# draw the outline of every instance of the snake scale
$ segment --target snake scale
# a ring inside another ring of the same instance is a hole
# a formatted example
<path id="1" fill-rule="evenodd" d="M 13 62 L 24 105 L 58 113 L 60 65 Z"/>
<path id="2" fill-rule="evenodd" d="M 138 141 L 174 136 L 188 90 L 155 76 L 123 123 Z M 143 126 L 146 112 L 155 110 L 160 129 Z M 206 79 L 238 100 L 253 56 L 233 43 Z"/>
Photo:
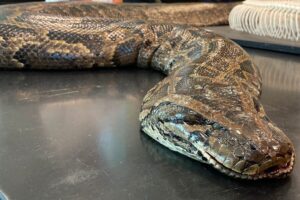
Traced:
<path id="1" fill-rule="evenodd" d="M 151 68 L 162 72 L 167 76 L 147 92 L 144 98 L 140 115 L 141 129 L 152 138 L 168 148 L 191 158 L 208 164 L 221 172 L 233 177 L 253 180 L 265 178 L 285 177 L 294 169 L 295 151 L 290 139 L 267 117 L 259 98 L 261 91 L 261 79 L 258 69 L 244 50 L 233 42 L 211 32 L 203 30 L 199 26 L 223 24 L 227 22 L 228 15 L 234 4 L 192 4 L 160 5 L 130 4 L 116 5 L 75 2 L 46 4 L 42 3 L 0 6 L 0 68 L 7 69 L 77 69 L 104 67 L 138 66 L 144 68 Z"/>

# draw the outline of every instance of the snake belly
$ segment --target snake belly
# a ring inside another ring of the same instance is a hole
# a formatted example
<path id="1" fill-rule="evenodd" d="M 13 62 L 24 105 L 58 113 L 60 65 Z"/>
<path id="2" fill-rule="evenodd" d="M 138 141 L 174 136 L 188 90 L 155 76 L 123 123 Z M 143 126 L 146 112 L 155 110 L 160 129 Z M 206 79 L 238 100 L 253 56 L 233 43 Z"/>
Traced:
<path id="1" fill-rule="evenodd" d="M 144 99 L 140 115 L 141 129 L 156 141 L 172 150 L 194 159 L 208 164 L 221 172 L 233 177 L 253 180 L 265 178 L 284 177 L 291 173 L 294 165 L 295 151 L 290 140 L 267 116 L 259 99 L 261 91 L 261 78 L 258 70 L 247 53 L 235 43 L 214 33 L 203 30 L 198 26 L 222 24 L 226 24 L 229 12 L 235 4 L 212 4 L 134 5 L 114 5 L 90 3 L 56 3 L 52 4 L 37 3 L 0 6 L 0 69 L 82 69 L 104 67 L 136 66 L 158 70 L 165 74 L 165 78 L 148 91 Z"/>

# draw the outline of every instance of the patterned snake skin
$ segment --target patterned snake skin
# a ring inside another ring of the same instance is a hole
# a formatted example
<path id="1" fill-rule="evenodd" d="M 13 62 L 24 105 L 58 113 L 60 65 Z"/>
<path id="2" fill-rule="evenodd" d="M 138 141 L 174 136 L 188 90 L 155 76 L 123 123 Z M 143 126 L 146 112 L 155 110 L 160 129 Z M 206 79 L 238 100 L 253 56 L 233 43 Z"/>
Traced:
<path id="1" fill-rule="evenodd" d="M 227 16 L 234 4 L 144 5 L 115 5 L 84 3 L 60 3 L 50 4 L 36 3 L 4 6 L 0 7 L 0 67 L 8 69 L 63 69 L 134 66 L 159 70 L 167 76 L 148 92 L 144 99 L 140 116 L 142 130 L 158 142 L 172 150 L 199 161 L 209 164 L 221 172 L 233 177 L 254 180 L 263 178 L 284 177 L 292 171 L 295 157 L 294 148 L 290 140 L 267 116 L 259 100 L 261 89 L 261 81 L 259 73 L 249 56 L 243 49 L 231 41 L 215 34 L 199 28 L 199 26 L 221 24 L 227 23 Z"/>

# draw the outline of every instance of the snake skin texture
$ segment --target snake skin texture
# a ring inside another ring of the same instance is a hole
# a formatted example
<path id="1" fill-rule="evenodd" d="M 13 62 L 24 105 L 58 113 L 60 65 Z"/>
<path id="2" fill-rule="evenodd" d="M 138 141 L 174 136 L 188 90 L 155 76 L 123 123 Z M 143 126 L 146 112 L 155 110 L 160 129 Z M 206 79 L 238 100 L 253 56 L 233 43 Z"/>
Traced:
<path id="1" fill-rule="evenodd" d="M 235 4 L 217 4 L 135 5 L 115 5 L 88 3 L 57 3 L 51 4 L 38 3 L 0 6 L 0 69 L 85 69 L 89 68 L 133 66 L 158 70 L 167 76 L 149 91 L 144 99 L 140 115 L 141 127 L 143 131 L 155 140 L 172 150 L 199 161 L 209 164 L 219 171 L 233 177 L 253 180 L 265 178 L 285 177 L 293 170 L 295 155 L 294 148 L 290 140 L 267 116 L 259 100 L 261 89 L 261 78 L 257 68 L 243 49 L 231 41 L 199 27 L 206 25 L 226 24 L 229 12 Z"/>

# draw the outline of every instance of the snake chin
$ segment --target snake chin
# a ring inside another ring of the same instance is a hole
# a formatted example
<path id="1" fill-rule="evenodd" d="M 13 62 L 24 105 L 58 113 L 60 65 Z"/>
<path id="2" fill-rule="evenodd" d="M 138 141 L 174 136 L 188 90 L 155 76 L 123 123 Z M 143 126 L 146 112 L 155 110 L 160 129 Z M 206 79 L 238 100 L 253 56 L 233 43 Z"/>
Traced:
<path id="1" fill-rule="evenodd" d="M 259 169 L 260 172 L 255 174 L 249 175 L 243 173 L 239 173 L 230 169 L 226 167 L 221 163 L 217 161 L 214 157 L 207 153 L 203 153 L 202 155 L 205 159 L 207 161 L 206 163 L 212 166 L 220 172 L 234 178 L 241 179 L 250 180 L 271 179 L 277 178 L 278 179 L 285 178 L 290 175 L 293 169 L 294 163 L 295 165 L 295 154 L 293 153 L 289 162 L 277 164 L 272 165 L 262 170 Z"/>
<path id="2" fill-rule="evenodd" d="M 286 159 L 283 159 L 280 157 L 271 158 L 259 164 L 261 166 L 254 169 L 257 172 L 249 174 L 249 172 L 237 172 L 230 168 L 225 166 L 225 164 L 218 161 L 203 145 L 199 145 L 191 143 L 187 141 L 180 137 L 176 137 L 175 135 L 170 136 L 166 135 L 161 135 L 155 126 L 149 126 L 153 128 L 149 128 L 147 127 L 143 127 L 143 131 L 148 133 L 147 134 L 155 140 L 171 150 L 187 156 L 193 159 L 212 166 L 214 168 L 220 172 L 224 174 L 237 179 L 254 180 L 264 179 L 279 178 L 284 178 L 288 176 L 292 172 L 295 161 L 295 155 L 293 151 L 289 157 L 288 155 Z M 253 166 L 258 166 L 258 164 L 254 164 Z M 279 162 L 274 162 L 276 160 Z"/>

